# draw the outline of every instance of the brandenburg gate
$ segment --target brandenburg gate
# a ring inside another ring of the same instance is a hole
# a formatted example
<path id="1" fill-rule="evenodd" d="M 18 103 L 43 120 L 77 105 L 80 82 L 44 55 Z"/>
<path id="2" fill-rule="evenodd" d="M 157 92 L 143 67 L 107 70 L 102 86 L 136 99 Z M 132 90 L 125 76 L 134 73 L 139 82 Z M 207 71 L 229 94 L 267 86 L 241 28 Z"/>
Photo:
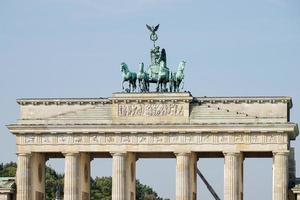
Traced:
<path id="1" fill-rule="evenodd" d="M 189 92 L 180 92 L 184 77 L 183 72 L 186 62 L 180 62 L 177 72 L 171 72 L 167 66 L 166 51 L 157 47 L 155 42 L 158 38 L 156 32 L 159 26 L 153 27 L 146 25 L 151 32 L 150 38 L 154 43 L 154 47 L 150 50 L 151 62 L 147 72 L 144 71 L 144 64 L 140 63 L 139 73 L 130 72 L 127 64 L 122 63 L 123 82 L 129 82 L 129 87 L 118 93 L 113 93 L 110 98 L 46 99 L 22 99 L 16 100 L 20 106 L 20 118 L 14 123 L 7 126 L 11 133 L 16 136 L 17 150 L 17 200 L 43 200 L 45 196 L 45 162 L 50 158 L 64 158 L 65 162 L 64 193 L 64 200 L 90 200 L 90 164 L 93 158 L 112 157 L 112 200 L 134 200 L 136 196 L 136 163 L 139 158 L 176 158 L 176 200 L 197 200 L 197 159 L 202 158 L 224 158 L 224 200 L 243 200 L 243 163 L 245 159 L 255 157 L 273 158 L 273 200 L 287 200 L 291 183 L 295 180 L 295 170 L 294 151 L 290 144 L 298 134 L 297 124 L 290 122 L 290 110 L 292 106 L 292 101 L 290 97 L 195 97 Z M 156 83 L 156 92 L 150 92 L 150 83 Z"/>
<path id="2" fill-rule="evenodd" d="M 273 157 L 273 200 L 287 200 L 289 177 L 289 164 L 290 141 L 295 139 L 298 134 L 297 124 L 289 122 L 289 113 L 293 103 L 289 97 L 194 97 L 188 92 L 176 93 L 114 93 L 111 98 L 79 99 L 21 99 L 17 101 L 21 109 L 20 119 L 15 123 L 8 126 L 9 130 L 16 135 L 18 160 L 17 179 L 17 200 L 38 200 L 43 199 L 45 192 L 45 161 L 52 157 L 65 157 L 65 173 L 64 200 L 82 200 L 89 199 L 89 192 L 90 162 L 95 157 L 112 157 L 113 166 L 112 171 L 112 200 L 130 200 L 135 199 L 135 169 L 137 158 L 150 157 L 176 157 L 176 200 L 191 200 L 196 199 L 196 163 L 199 157 L 224 157 L 224 200 L 243 200 L 243 161 L 249 157 Z"/>

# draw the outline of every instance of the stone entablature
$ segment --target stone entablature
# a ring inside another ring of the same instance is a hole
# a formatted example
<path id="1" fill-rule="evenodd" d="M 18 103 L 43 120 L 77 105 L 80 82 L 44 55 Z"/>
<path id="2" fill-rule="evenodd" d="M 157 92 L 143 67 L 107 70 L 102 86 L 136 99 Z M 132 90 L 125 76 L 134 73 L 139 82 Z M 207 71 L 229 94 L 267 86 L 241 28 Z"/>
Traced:
<path id="1" fill-rule="evenodd" d="M 83 151 L 93 149 L 97 151 L 103 151 L 102 145 L 107 145 L 106 151 L 116 151 L 122 148 L 141 152 L 153 150 L 153 145 L 169 145 L 162 151 L 174 151 L 179 145 L 189 151 L 222 151 L 237 148 L 241 151 L 256 151 L 258 147 L 262 151 L 269 151 L 288 150 L 289 141 L 295 139 L 298 133 L 297 125 L 289 122 L 289 110 L 292 105 L 290 97 L 234 97 L 211 98 L 207 97 L 199 98 L 192 97 L 190 93 L 150 93 L 140 94 L 114 93 L 111 98 L 87 99 L 29 99 L 17 100 L 21 107 L 21 118 L 17 123 L 7 126 L 17 137 L 18 152 L 34 150 L 35 151 L 50 152 L 60 151 L 68 146 L 77 151 Z"/>

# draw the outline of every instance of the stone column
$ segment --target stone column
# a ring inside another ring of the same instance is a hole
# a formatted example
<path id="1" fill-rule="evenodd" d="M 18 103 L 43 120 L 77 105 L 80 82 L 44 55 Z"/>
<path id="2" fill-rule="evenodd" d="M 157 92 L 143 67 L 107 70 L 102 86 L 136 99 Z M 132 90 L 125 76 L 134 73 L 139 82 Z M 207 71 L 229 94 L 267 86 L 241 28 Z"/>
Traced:
<path id="1" fill-rule="evenodd" d="M 136 159 L 137 161 L 136 154 L 134 153 L 127 153 L 126 160 L 126 188 L 125 188 L 127 192 L 127 200 L 135 200 L 136 194 Z"/>
<path id="2" fill-rule="evenodd" d="M 30 195 L 30 170 L 29 166 L 30 162 L 30 154 L 24 153 L 20 153 L 18 154 L 17 155 L 17 172 L 16 176 L 17 188 L 17 200 L 31 200 Z"/>
<path id="3" fill-rule="evenodd" d="M 196 153 L 192 153 L 190 159 L 190 173 L 189 171 L 190 179 L 190 199 L 193 200 L 197 200 L 197 165 L 198 157 Z"/>
<path id="4" fill-rule="evenodd" d="M 30 161 L 30 165 L 31 189 L 31 194 L 32 200 L 41 200 L 45 199 L 45 165 L 46 159 L 44 154 L 42 153 L 33 153 L 32 152 Z"/>
<path id="5" fill-rule="evenodd" d="M 65 156 L 65 169 L 64 188 L 64 200 L 78 200 L 78 188 L 79 184 L 78 179 L 78 153 L 66 153 Z"/>
<path id="6" fill-rule="evenodd" d="M 90 198 L 90 166 L 91 158 L 89 153 L 80 153 L 79 157 L 78 166 L 78 170 L 79 186 L 78 191 L 79 199 L 82 200 L 89 200 Z"/>
<path id="7" fill-rule="evenodd" d="M 112 153 L 113 160 L 112 167 L 112 200 L 126 200 L 126 189 L 125 191 L 126 185 L 126 168 L 125 170 L 126 164 L 126 153 Z"/>
<path id="8" fill-rule="evenodd" d="M 285 200 L 287 199 L 288 187 L 288 158 L 289 152 L 273 152 L 273 200 Z"/>
<path id="9" fill-rule="evenodd" d="M 176 153 L 176 200 L 189 200 L 190 198 L 190 178 L 189 174 L 190 170 L 190 153 Z"/>
<path id="10" fill-rule="evenodd" d="M 241 196 L 240 192 L 241 188 L 241 170 L 242 166 L 241 161 L 241 153 L 239 152 L 228 152 L 224 153 L 225 158 L 224 167 L 224 200 L 240 200 Z"/>
<path id="11" fill-rule="evenodd" d="M 245 159 L 243 154 L 241 153 L 239 157 L 238 164 L 238 178 L 239 190 L 238 192 L 239 194 L 238 198 L 239 200 L 243 200 L 244 194 L 244 159 Z"/>

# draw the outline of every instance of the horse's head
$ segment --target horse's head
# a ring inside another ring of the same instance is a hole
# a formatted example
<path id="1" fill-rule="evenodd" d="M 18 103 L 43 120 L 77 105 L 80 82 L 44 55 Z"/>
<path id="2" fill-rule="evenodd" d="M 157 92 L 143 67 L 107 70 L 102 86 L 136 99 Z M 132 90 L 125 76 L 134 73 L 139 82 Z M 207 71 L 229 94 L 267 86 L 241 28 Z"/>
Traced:
<path id="1" fill-rule="evenodd" d="M 121 72 L 126 72 L 128 69 L 127 65 L 125 64 L 127 63 L 122 62 L 121 65 Z"/>
<path id="2" fill-rule="evenodd" d="M 178 71 L 184 71 L 186 63 L 186 60 L 185 62 L 184 60 L 180 62 L 178 67 Z"/>
<path id="3" fill-rule="evenodd" d="M 139 70 L 140 72 L 144 72 L 144 63 L 142 62 L 140 63 L 139 64 Z"/>

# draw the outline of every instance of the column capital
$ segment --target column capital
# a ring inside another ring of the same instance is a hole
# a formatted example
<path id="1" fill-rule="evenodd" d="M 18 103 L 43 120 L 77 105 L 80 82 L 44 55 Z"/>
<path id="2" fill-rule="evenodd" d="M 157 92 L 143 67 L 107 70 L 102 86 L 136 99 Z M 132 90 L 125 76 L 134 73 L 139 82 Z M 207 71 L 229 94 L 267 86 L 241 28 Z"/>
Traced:
<path id="1" fill-rule="evenodd" d="M 62 153 L 65 157 L 68 156 L 75 156 L 79 155 L 79 152 L 62 152 Z"/>
<path id="2" fill-rule="evenodd" d="M 240 151 L 225 151 L 223 152 L 224 156 L 238 156 L 242 155 L 242 152 Z"/>
<path id="3" fill-rule="evenodd" d="M 121 152 L 111 152 L 109 153 L 113 156 L 124 156 L 128 153 L 124 151 L 125 152 L 119 151 Z"/>
<path id="4" fill-rule="evenodd" d="M 191 154 L 191 152 L 174 152 L 174 153 L 176 157 L 179 156 L 190 156 Z"/>
<path id="5" fill-rule="evenodd" d="M 30 157 L 31 155 L 31 153 L 27 152 L 22 152 L 20 153 L 16 153 L 17 156 L 26 156 Z"/>
<path id="6" fill-rule="evenodd" d="M 291 151 L 286 150 L 288 151 L 275 151 L 271 152 L 273 153 L 273 156 L 279 155 L 288 156 L 290 152 Z"/>

